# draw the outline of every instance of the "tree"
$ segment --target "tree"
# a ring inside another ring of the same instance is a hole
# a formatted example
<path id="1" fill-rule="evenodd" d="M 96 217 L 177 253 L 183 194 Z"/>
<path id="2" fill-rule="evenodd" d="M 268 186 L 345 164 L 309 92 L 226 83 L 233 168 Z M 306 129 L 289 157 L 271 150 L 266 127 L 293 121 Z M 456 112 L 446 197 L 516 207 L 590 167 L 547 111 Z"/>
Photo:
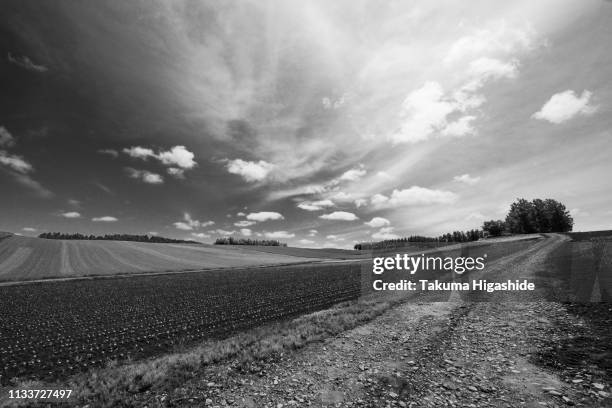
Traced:
<path id="1" fill-rule="evenodd" d="M 520 234 L 527 233 L 567 232 L 571 231 L 573 227 L 573 219 L 569 212 L 563 204 L 553 199 L 535 199 L 530 202 L 524 199 L 518 199 L 511 206 L 510 210 L 506 217 L 506 227 L 509 232 Z"/>
<path id="2" fill-rule="evenodd" d="M 511 204 L 509 212 L 506 217 L 505 223 L 509 232 L 517 234 L 525 234 L 538 232 L 535 217 L 535 208 L 533 203 L 525 199 L 521 198 Z"/>
<path id="3" fill-rule="evenodd" d="M 482 227 L 483 231 L 485 231 L 491 236 L 497 237 L 502 235 L 506 228 L 506 223 L 502 220 L 490 220 L 484 222 Z"/>

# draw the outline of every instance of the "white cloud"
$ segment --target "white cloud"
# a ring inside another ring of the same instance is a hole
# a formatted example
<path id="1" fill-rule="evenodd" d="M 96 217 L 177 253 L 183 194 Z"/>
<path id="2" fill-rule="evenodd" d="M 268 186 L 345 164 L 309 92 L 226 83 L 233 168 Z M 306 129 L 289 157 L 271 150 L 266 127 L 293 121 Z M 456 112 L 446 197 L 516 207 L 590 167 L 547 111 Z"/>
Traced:
<path id="1" fill-rule="evenodd" d="M 152 158 L 159 160 L 163 164 L 170 167 L 167 172 L 176 177 L 182 177 L 184 174 L 184 170 L 193 169 L 197 164 L 194 159 L 196 155 L 184 146 L 177 145 L 173 147 L 169 150 L 156 153 L 153 149 L 139 146 L 133 146 L 129 148 L 124 148 L 122 151 L 131 157 L 146 160 Z"/>
<path id="2" fill-rule="evenodd" d="M 287 232 L 288 231 L 276 231 L 272 232 L 264 232 L 264 236 L 267 238 L 272 239 L 287 239 L 295 237 L 295 234 Z"/>
<path id="3" fill-rule="evenodd" d="M 244 236 L 248 237 L 252 235 L 252 230 L 247 228 L 242 228 L 241 230 L 240 228 L 240 233 Z"/>
<path id="4" fill-rule="evenodd" d="M 475 128 L 472 126 L 471 122 L 477 118 L 475 116 L 467 115 L 460 118 L 453 122 L 448 123 L 441 131 L 441 135 L 445 136 L 454 137 L 460 137 L 468 135 L 475 134 L 476 132 Z"/>
<path id="5" fill-rule="evenodd" d="M 248 227 L 253 225 L 257 222 L 253 221 L 242 220 L 237 222 L 236 223 L 235 221 L 234 226 L 239 227 Z"/>
<path id="6" fill-rule="evenodd" d="M 297 242 L 300 244 L 305 245 L 310 245 L 315 243 L 315 241 L 307 239 L 301 239 Z"/>
<path id="7" fill-rule="evenodd" d="M 363 223 L 373 228 L 378 228 L 388 226 L 390 225 L 390 221 L 388 219 L 381 217 L 375 217 L 370 220 L 370 221 Z"/>
<path id="8" fill-rule="evenodd" d="M 73 212 L 65 212 L 60 215 L 66 218 L 80 218 L 81 216 L 82 215 L 78 212 L 77 212 L 71 211 Z"/>
<path id="9" fill-rule="evenodd" d="M 354 205 L 355 203 L 356 208 L 359 208 L 363 206 L 366 206 L 368 202 L 367 199 L 361 198 L 357 198 L 359 199 L 354 200 Z"/>
<path id="10" fill-rule="evenodd" d="M 313 237 L 317 235 L 318 233 L 319 232 L 315 229 L 310 229 L 312 230 L 309 230 L 308 236 Z"/>
<path id="11" fill-rule="evenodd" d="M 331 207 L 335 206 L 334 202 L 328 199 L 324 199 L 326 200 L 314 201 L 305 201 L 297 205 L 298 208 L 308 211 L 318 211 L 323 209 L 327 207 Z"/>
<path id="12" fill-rule="evenodd" d="M 245 216 L 247 215 L 243 212 L 239 212 L 235 215 L 241 217 Z"/>
<path id="13" fill-rule="evenodd" d="M 513 60 L 509 62 L 504 62 L 498 59 L 482 57 L 471 62 L 469 68 L 469 73 L 474 76 L 482 80 L 489 79 L 512 78 L 516 77 L 518 70 L 518 60 Z"/>
<path id="14" fill-rule="evenodd" d="M 469 60 L 493 56 L 507 56 L 521 50 L 528 50 L 532 48 L 534 44 L 534 32 L 527 27 L 510 27 L 503 21 L 499 21 L 486 28 L 475 29 L 469 34 L 461 37 L 452 44 L 448 53 L 444 60 L 446 64 L 455 63 L 462 60 Z"/>
<path id="15" fill-rule="evenodd" d="M 394 231 L 394 227 L 384 227 L 379 230 L 379 231 L 372 234 L 372 238 L 376 240 L 379 240 L 396 239 L 400 237 L 392 231 Z"/>
<path id="16" fill-rule="evenodd" d="M 590 115 L 596 112 L 598 107 L 589 104 L 592 94 L 589 90 L 584 90 L 579 98 L 572 89 L 566 91 L 555 94 L 544 104 L 540 110 L 532 115 L 533 118 L 548 121 L 555 124 L 559 124 L 573 118 L 578 115 Z"/>
<path id="17" fill-rule="evenodd" d="M 128 167 L 126 169 L 129 177 L 140 180 L 148 184 L 161 184 L 165 181 L 161 175 L 144 170 L 140 170 Z"/>
<path id="18" fill-rule="evenodd" d="M 422 87 L 410 93 L 406 98 L 402 104 L 400 115 L 402 122 L 399 130 L 391 135 L 391 141 L 394 143 L 404 143 L 408 142 L 413 143 L 428 139 L 436 130 L 443 128 L 446 123 L 446 117 L 457 109 L 456 103 L 446 97 L 442 86 L 436 82 L 431 81 L 425 83 Z"/>
<path id="19" fill-rule="evenodd" d="M 184 213 L 183 217 L 183 221 L 174 222 L 173 224 L 177 229 L 184 230 L 190 230 L 207 227 L 216 223 L 213 221 L 207 221 L 203 222 L 198 220 L 193 219 L 189 213 Z"/>
<path id="20" fill-rule="evenodd" d="M 153 236 L 155 236 L 159 235 L 159 233 L 155 231 L 150 231 L 146 234 Z"/>
<path id="21" fill-rule="evenodd" d="M 119 154 L 119 152 L 113 149 L 100 149 L 96 151 L 100 154 L 102 154 L 110 156 L 114 158 L 117 158 Z"/>
<path id="22" fill-rule="evenodd" d="M 489 217 L 481 213 L 476 211 L 471 213 L 466 216 L 466 220 L 470 221 L 474 220 L 475 221 L 482 221 Z"/>
<path id="23" fill-rule="evenodd" d="M 266 211 L 262 212 L 251 213 L 246 216 L 247 219 L 253 221 L 262 222 L 270 220 L 282 220 L 284 219 L 283 215 L 277 212 L 264 212 Z"/>
<path id="24" fill-rule="evenodd" d="M 111 216 L 103 216 L 101 217 L 96 217 L 92 218 L 92 221 L 97 222 L 116 222 L 119 220 L 115 217 Z"/>
<path id="25" fill-rule="evenodd" d="M 346 203 L 346 202 L 350 202 L 354 201 L 357 197 L 356 197 L 352 194 L 347 193 L 340 191 L 333 193 L 329 198 L 334 201 Z"/>
<path id="26" fill-rule="evenodd" d="M 35 228 L 29 227 L 25 227 L 21 229 L 24 231 L 29 232 L 35 232 L 38 230 Z"/>
<path id="27" fill-rule="evenodd" d="M 387 172 L 385 171 L 380 171 L 376 173 L 376 176 L 381 178 L 385 180 L 390 180 L 394 178 Z"/>
<path id="28" fill-rule="evenodd" d="M 367 174 L 367 171 L 362 167 L 354 169 L 351 169 L 343 173 L 339 178 L 340 181 L 356 181 L 360 179 L 365 175 Z"/>
<path id="29" fill-rule="evenodd" d="M 354 214 L 349 212 L 341 211 L 336 211 L 329 214 L 326 214 L 319 216 L 319 218 L 328 220 L 332 220 L 351 221 L 356 220 L 359 218 Z"/>
<path id="30" fill-rule="evenodd" d="M 10 147 L 14 145 L 15 144 L 15 140 L 11 133 L 4 127 L 0 125 L 0 147 Z"/>
<path id="31" fill-rule="evenodd" d="M 217 234 L 223 236 L 230 236 L 236 233 L 236 231 L 235 230 L 231 230 L 218 229 L 216 230 L 215 230 L 207 231 L 212 234 Z"/>
<path id="32" fill-rule="evenodd" d="M 415 186 L 410 187 L 410 188 L 402 190 L 394 190 L 389 198 L 381 194 L 377 194 L 372 197 L 371 201 L 374 206 L 381 207 L 396 207 L 418 205 L 441 204 L 449 204 L 455 202 L 458 197 L 456 194 L 448 191 L 431 189 Z"/>
<path id="33" fill-rule="evenodd" d="M 326 238 L 327 239 L 334 241 L 344 241 L 345 239 L 346 238 L 336 235 L 327 235 Z"/>
<path id="34" fill-rule="evenodd" d="M 153 150 L 151 149 L 138 146 L 134 146 L 129 148 L 124 148 L 123 151 L 126 154 L 134 158 L 146 159 L 150 157 L 156 157 L 156 156 Z"/>
<path id="35" fill-rule="evenodd" d="M 167 173 L 170 175 L 174 176 L 175 178 L 182 179 L 184 178 L 184 174 L 185 170 L 180 168 L 175 167 L 171 167 L 167 169 Z"/>
<path id="36" fill-rule="evenodd" d="M 199 232 L 201 233 L 195 233 L 194 231 L 191 235 L 197 238 L 203 239 L 210 238 L 211 236 L 205 233 Z"/>
<path id="37" fill-rule="evenodd" d="M 462 175 L 453 177 L 453 180 L 459 182 L 464 183 L 470 185 L 474 185 L 480 181 L 480 177 L 473 177 L 466 173 Z"/>
<path id="38" fill-rule="evenodd" d="M 246 182 L 255 182 L 264 180 L 275 167 L 273 164 L 260 160 L 259 162 L 247 161 L 240 159 L 228 160 L 226 167 L 228 172 L 233 174 L 240 175 Z"/>
<path id="39" fill-rule="evenodd" d="M 182 169 L 190 169 L 194 168 L 198 164 L 194 161 L 195 155 L 192 151 L 191 153 L 185 146 L 173 146 L 169 151 L 162 151 L 156 156 L 163 164 L 178 167 Z"/>
<path id="40" fill-rule="evenodd" d="M 19 156 L 10 154 L 6 151 L 0 150 L 0 164 L 2 164 L 21 174 L 25 174 L 33 171 L 33 166 L 29 163 Z"/>

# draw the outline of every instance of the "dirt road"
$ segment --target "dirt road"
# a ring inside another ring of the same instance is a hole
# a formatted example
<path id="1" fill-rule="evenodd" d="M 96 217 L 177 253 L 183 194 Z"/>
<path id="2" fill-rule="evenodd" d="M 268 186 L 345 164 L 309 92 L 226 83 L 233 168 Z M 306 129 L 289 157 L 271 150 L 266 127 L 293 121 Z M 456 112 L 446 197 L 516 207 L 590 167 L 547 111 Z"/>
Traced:
<path id="1" fill-rule="evenodd" d="M 206 376 L 188 384 L 170 395 L 153 396 L 163 406 L 179 406 L 300 407 L 304 406 L 379 407 L 551 407 L 572 405 L 606 407 L 612 406 L 610 395 L 610 372 L 588 360 L 584 367 L 550 367 L 550 350 L 563 342 L 564 336 L 589 335 L 588 323 L 568 311 L 564 305 L 550 300 L 554 293 L 550 288 L 543 287 L 533 292 L 513 297 L 505 293 L 452 296 L 449 302 L 406 302 L 366 325 L 266 363 L 255 373 L 237 373 L 230 364 L 211 368 Z M 493 262 L 485 271 L 484 279 L 539 279 L 539 272 L 550 267 L 549 256 L 568 238 L 558 235 L 552 235 L 528 249 Z"/>

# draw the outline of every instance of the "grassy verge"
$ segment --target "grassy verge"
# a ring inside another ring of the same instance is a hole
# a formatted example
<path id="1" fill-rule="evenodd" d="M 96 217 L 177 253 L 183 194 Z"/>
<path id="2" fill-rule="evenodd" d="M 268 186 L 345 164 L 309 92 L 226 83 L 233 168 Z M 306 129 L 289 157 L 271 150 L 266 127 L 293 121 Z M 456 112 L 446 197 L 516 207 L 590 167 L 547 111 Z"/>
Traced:
<path id="1" fill-rule="evenodd" d="M 87 405 L 98 407 L 125 406 L 136 399 L 138 394 L 148 391 L 159 392 L 172 389 L 197 376 L 206 367 L 212 364 L 232 360 L 240 367 L 246 369 L 254 362 L 272 357 L 277 354 L 301 348 L 310 343 L 316 342 L 366 323 L 407 298 L 403 294 L 376 294 L 354 301 L 344 302 L 329 309 L 302 316 L 295 319 L 271 324 L 239 333 L 223 340 L 208 341 L 187 351 L 168 355 L 150 360 L 119 365 L 114 364 L 102 369 L 96 369 L 73 377 L 67 381 L 57 384 L 28 381 L 16 385 L 11 389 L 43 389 L 52 387 L 74 390 L 70 405 Z M 0 406 L 30 406 L 31 402 L 4 399 L 8 393 L 3 390 L 0 396 Z"/>

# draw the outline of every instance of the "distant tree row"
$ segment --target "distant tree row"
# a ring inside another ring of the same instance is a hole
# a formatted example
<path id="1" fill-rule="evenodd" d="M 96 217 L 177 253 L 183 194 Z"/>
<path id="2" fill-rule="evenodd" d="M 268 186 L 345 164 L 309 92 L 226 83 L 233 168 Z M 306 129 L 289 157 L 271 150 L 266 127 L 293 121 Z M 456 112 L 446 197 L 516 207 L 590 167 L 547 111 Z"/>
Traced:
<path id="1" fill-rule="evenodd" d="M 408 237 L 385 240 L 377 242 L 371 242 L 359 243 L 354 246 L 354 250 L 384 249 L 408 247 L 410 243 L 430 243 L 465 242 L 476 241 L 485 236 L 484 235 L 483 231 L 472 229 L 474 230 L 462 231 L 456 231 L 444 234 L 437 237 L 430 237 L 415 235 Z"/>
<path id="2" fill-rule="evenodd" d="M 564 204 L 552 199 L 535 199 L 531 201 L 521 198 L 511 204 L 510 210 L 506 216 L 505 220 L 492 220 L 484 222 L 482 229 L 490 236 L 499 236 L 505 233 L 520 234 L 558 232 L 567 232 L 572 231 L 574 222 L 572 217 Z"/>
<path id="3" fill-rule="evenodd" d="M 115 234 L 107 234 L 102 236 L 88 235 L 77 233 L 46 232 L 39 234 L 39 238 L 47 239 L 70 240 L 100 240 L 123 241 L 129 241 L 153 243 L 195 243 L 199 244 L 197 241 L 174 239 L 150 235 Z"/>
<path id="4" fill-rule="evenodd" d="M 241 245 L 264 246 L 279 246 L 286 247 L 287 245 L 286 243 L 282 243 L 277 240 L 262 240 L 241 238 L 226 237 L 222 238 L 217 238 L 214 243 L 216 245 Z"/>

